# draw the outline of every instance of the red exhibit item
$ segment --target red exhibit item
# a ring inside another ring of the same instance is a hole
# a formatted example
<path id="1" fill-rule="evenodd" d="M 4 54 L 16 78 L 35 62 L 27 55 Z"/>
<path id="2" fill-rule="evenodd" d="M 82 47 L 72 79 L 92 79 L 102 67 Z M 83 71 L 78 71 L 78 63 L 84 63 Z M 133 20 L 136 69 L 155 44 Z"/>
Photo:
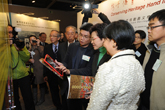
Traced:
<path id="1" fill-rule="evenodd" d="M 52 58 L 47 54 L 46 54 L 44 59 L 44 63 L 45 63 L 51 68 L 53 72 L 55 72 L 61 77 L 65 76 L 64 75 L 64 73 L 60 70 L 55 69 L 56 66 L 58 66 Z"/>

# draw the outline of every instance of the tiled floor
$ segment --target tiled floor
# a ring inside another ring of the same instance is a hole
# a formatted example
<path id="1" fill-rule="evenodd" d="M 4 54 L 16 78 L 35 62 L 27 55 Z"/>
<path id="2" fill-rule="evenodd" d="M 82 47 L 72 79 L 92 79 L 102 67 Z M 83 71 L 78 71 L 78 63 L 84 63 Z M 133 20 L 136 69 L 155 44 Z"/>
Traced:
<path id="1" fill-rule="evenodd" d="M 49 94 L 45 94 L 45 102 L 38 106 L 35 106 L 35 109 L 38 110 L 56 110 L 56 108 L 53 104 L 51 97 L 51 95 Z M 24 106 L 23 99 L 24 98 L 20 97 L 20 101 L 22 106 L 22 110 L 25 110 Z M 41 94 L 38 94 L 38 98 L 39 96 Z M 21 95 L 20 94 L 20 96 L 21 96 Z"/>

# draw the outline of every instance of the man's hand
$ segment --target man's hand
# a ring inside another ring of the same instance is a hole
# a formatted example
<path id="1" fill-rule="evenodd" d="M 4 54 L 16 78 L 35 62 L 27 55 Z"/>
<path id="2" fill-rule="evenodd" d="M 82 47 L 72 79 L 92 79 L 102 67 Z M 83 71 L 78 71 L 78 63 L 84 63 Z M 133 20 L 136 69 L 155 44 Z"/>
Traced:
<path id="1" fill-rule="evenodd" d="M 41 45 L 40 44 L 40 40 L 39 39 L 35 40 L 37 41 L 37 46 Z"/>
<path id="2" fill-rule="evenodd" d="M 31 63 L 34 63 L 34 59 L 29 59 L 30 64 Z"/>
<path id="3" fill-rule="evenodd" d="M 48 81 L 48 77 L 46 75 L 44 78 L 45 83 L 46 82 Z"/>
<path id="4" fill-rule="evenodd" d="M 57 61 L 56 59 L 55 62 L 57 65 L 57 66 L 64 65 L 62 63 Z"/>
<path id="5" fill-rule="evenodd" d="M 99 14 L 100 12 L 96 9 L 92 9 L 94 14 Z"/>
<path id="6" fill-rule="evenodd" d="M 68 75 L 70 75 L 70 70 L 65 67 L 62 63 L 57 61 L 56 59 L 55 62 L 55 63 L 58 65 L 54 68 L 59 69 L 63 72 Z"/>
<path id="7" fill-rule="evenodd" d="M 11 46 L 12 43 L 13 45 L 13 40 L 11 39 L 9 41 Z"/>
<path id="8" fill-rule="evenodd" d="M 67 69 L 65 70 L 65 74 L 70 75 L 70 71 L 71 70 Z"/>

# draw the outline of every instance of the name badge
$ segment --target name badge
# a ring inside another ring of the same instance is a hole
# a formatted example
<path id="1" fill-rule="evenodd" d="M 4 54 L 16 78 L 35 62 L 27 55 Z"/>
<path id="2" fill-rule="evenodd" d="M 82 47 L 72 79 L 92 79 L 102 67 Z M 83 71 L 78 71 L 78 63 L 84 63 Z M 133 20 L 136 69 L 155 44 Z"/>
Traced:
<path id="1" fill-rule="evenodd" d="M 135 52 L 135 53 L 137 57 L 140 57 L 141 55 L 142 54 L 138 51 Z"/>
<path id="2" fill-rule="evenodd" d="M 36 52 L 32 51 L 30 52 L 32 56 L 36 54 L 34 53 Z"/>
<path id="3" fill-rule="evenodd" d="M 161 60 L 157 59 L 152 68 L 154 71 L 158 71 L 156 70 L 158 69 L 162 62 Z"/>
<path id="4" fill-rule="evenodd" d="M 90 58 L 89 56 L 85 55 L 84 56 L 83 54 L 82 59 L 89 62 Z"/>

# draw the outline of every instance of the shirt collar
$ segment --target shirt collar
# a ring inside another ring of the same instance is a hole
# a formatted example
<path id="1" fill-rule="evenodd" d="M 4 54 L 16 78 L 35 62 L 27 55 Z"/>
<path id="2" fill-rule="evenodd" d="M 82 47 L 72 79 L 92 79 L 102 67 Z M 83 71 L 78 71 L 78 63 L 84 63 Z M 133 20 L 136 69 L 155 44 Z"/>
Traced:
<path id="1" fill-rule="evenodd" d="M 59 41 L 55 46 L 55 44 L 51 45 L 54 47 L 57 46 L 57 49 L 59 45 Z"/>
<path id="2" fill-rule="evenodd" d="M 160 50 L 160 45 L 159 48 L 155 42 L 154 47 L 158 50 Z"/>
<path id="3" fill-rule="evenodd" d="M 106 53 L 106 48 L 104 47 L 100 47 L 99 50 L 100 53 Z"/>
<path id="4" fill-rule="evenodd" d="M 68 42 L 68 48 L 70 44 L 72 44 Z M 75 41 L 74 39 L 73 44 Z"/>

